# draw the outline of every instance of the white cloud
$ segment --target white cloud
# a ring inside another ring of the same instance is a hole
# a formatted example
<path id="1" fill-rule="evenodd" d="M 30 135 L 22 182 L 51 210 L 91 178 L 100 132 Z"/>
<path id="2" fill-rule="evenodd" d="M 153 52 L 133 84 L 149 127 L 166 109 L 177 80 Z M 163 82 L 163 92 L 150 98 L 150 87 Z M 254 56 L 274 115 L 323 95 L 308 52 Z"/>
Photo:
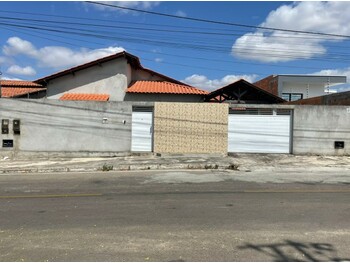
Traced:
<path id="1" fill-rule="evenodd" d="M 132 8 L 144 10 L 150 10 L 159 5 L 161 3 L 157 1 L 99 1 L 99 3 L 107 4 L 109 5 L 120 6 L 128 8 Z M 87 5 L 92 6 L 98 10 L 103 11 L 114 11 L 122 13 L 129 13 L 133 12 L 133 11 L 107 6 L 100 5 L 94 4 L 89 4 Z"/>
<path id="2" fill-rule="evenodd" d="M 268 62 L 289 61 L 297 59 L 305 59 L 322 55 L 326 53 L 326 48 L 321 45 L 326 41 L 330 41 L 330 38 L 294 33 L 281 32 L 275 31 L 273 33 L 260 29 L 252 33 L 248 33 L 237 39 L 232 48 L 232 54 L 238 57 L 254 60 Z M 266 19 L 260 26 L 265 27 L 287 29 L 328 33 L 333 34 L 350 35 L 350 6 L 348 2 L 329 2 L 309 1 L 307 2 L 298 2 L 282 6 L 271 12 Z M 338 41 L 342 40 L 339 37 Z"/>
<path id="3" fill-rule="evenodd" d="M 17 37 L 12 37 L 7 40 L 7 46 L 6 44 L 3 48 L 3 52 L 5 55 L 12 56 L 20 54 L 35 55 L 36 50 L 35 49 L 35 48 L 29 41 L 23 40 Z"/>
<path id="4" fill-rule="evenodd" d="M 211 80 L 206 77 L 207 76 L 194 74 L 194 75 L 188 77 L 181 81 L 192 86 L 200 88 L 208 91 L 212 91 L 225 86 L 229 84 L 233 83 L 241 79 L 245 79 L 247 81 L 251 83 L 255 81 L 256 80 L 258 76 L 256 75 L 227 75 L 220 79 L 215 79 Z"/>
<path id="5" fill-rule="evenodd" d="M 17 37 L 10 37 L 7 42 L 3 49 L 4 54 L 9 55 L 7 56 L 23 55 L 27 56 L 36 60 L 38 65 L 41 67 L 59 68 L 71 66 L 74 66 L 91 61 L 110 55 L 120 52 L 124 51 L 125 49 L 121 47 L 112 47 L 97 49 L 92 49 L 94 50 L 84 48 L 77 50 L 73 50 L 65 47 L 59 46 L 48 46 L 41 48 L 37 48 L 30 42 Z"/>
<path id="6" fill-rule="evenodd" d="M 7 80 L 23 80 L 19 78 L 14 78 L 8 77 L 6 75 L 4 76 L 0 79 Z"/>
<path id="7" fill-rule="evenodd" d="M 187 15 L 184 11 L 178 10 L 175 14 L 176 16 L 187 17 Z"/>
<path id="8" fill-rule="evenodd" d="M 30 66 L 25 67 L 21 67 L 17 65 L 13 65 L 9 67 L 6 72 L 9 74 L 21 75 L 26 76 L 32 76 L 36 74 L 36 71 Z"/>
<path id="9" fill-rule="evenodd" d="M 38 54 L 35 58 L 39 60 L 39 65 L 49 67 L 62 67 L 73 66 L 81 64 L 101 58 L 110 55 L 124 51 L 124 48 L 118 47 L 111 47 L 99 49 L 90 50 L 86 49 L 81 49 L 77 51 L 72 50 L 68 48 L 62 47 L 52 46 L 48 46 L 38 50 Z"/>
<path id="10" fill-rule="evenodd" d="M 331 86 L 331 90 L 338 91 L 336 92 L 350 91 L 350 67 L 346 68 L 340 69 L 327 69 L 316 72 L 311 74 L 311 75 L 315 75 L 338 76 L 346 76 L 347 80 L 347 84 L 342 84 L 334 86 Z"/>
<path id="11" fill-rule="evenodd" d="M 307 59 L 318 55 L 322 55 L 326 53 L 326 49 L 314 40 L 305 41 L 302 45 L 299 38 L 279 38 L 277 39 L 273 36 L 277 35 L 281 36 L 281 33 L 275 33 L 267 37 L 263 32 L 257 32 L 255 33 L 248 33 L 236 40 L 236 41 L 232 48 L 232 53 L 239 57 L 265 62 L 282 62 L 291 61 L 297 59 Z"/>
<path id="12" fill-rule="evenodd" d="M 163 62 L 164 59 L 162 58 L 155 58 L 155 62 L 159 63 Z"/>

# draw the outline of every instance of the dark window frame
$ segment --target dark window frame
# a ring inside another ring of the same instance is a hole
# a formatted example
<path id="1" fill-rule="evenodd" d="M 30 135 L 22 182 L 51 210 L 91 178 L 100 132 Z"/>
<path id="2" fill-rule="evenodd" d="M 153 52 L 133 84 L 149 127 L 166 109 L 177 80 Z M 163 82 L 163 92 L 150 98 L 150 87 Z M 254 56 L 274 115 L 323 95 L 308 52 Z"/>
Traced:
<path id="1" fill-rule="evenodd" d="M 282 93 L 282 98 L 288 101 L 294 101 L 303 99 L 303 93 Z M 292 100 L 292 96 L 300 96 L 300 98 L 298 99 Z M 287 99 L 283 96 L 288 96 L 288 99 Z"/>

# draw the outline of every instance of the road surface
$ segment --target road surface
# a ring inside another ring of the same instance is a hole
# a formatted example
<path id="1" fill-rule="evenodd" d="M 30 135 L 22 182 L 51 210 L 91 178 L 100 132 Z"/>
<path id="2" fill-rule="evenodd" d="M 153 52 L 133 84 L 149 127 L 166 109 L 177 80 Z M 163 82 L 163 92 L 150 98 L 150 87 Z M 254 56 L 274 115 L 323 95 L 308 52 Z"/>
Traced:
<path id="1" fill-rule="evenodd" d="M 143 172 L 121 172 L 0 175 L 0 261 L 301 261 L 341 261 L 350 260 L 350 189 L 348 184 L 292 183 L 261 183 L 237 181 L 231 176 L 233 172 L 211 171 L 147 171 Z"/>

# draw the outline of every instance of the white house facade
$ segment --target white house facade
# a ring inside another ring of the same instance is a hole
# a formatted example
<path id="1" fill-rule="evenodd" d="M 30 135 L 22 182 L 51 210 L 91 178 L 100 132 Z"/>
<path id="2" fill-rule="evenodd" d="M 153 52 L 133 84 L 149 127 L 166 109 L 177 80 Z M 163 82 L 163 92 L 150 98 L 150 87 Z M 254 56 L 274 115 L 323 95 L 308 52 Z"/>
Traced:
<path id="1" fill-rule="evenodd" d="M 330 93 L 333 86 L 346 83 L 346 76 L 334 76 L 302 75 L 272 75 L 254 83 L 255 85 L 276 95 L 288 101 L 293 101 L 321 96 L 325 95 Z"/>

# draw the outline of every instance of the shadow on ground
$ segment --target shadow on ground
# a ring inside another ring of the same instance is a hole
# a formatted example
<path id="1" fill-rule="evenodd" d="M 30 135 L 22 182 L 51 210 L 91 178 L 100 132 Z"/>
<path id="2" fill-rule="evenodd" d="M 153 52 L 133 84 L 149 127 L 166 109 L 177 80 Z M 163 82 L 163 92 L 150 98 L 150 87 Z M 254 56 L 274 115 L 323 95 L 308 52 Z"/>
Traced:
<path id="1" fill-rule="evenodd" d="M 292 262 L 300 261 L 321 262 L 328 261 L 337 262 L 346 261 L 350 261 L 350 258 L 341 258 L 337 256 L 338 252 L 336 248 L 331 244 L 325 243 L 311 243 L 299 242 L 288 240 L 286 240 L 280 243 L 270 244 L 257 244 L 247 243 L 244 245 L 237 248 L 241 250 L 245 250 L 249 249 L 258 253 L 264 254 L 269 257 L 271 261 L 286 262 L 294 261 Z"/>

